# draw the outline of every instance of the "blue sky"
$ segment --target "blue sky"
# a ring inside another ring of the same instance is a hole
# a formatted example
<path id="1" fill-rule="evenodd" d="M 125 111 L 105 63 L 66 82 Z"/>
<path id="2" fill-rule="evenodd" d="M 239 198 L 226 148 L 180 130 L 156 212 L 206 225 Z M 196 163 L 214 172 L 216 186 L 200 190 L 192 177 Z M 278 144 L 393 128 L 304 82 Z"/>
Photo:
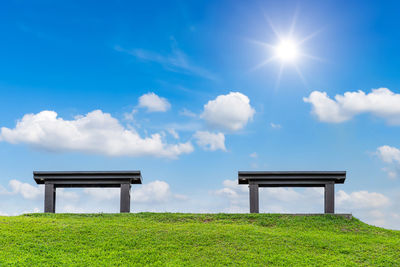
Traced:
<path id="1" fill-rule="evenodd" d="M 397 2 L 333 1 L 152 1 L 145 2 L 117 1 L 113 3 L 98 1 L 11 1 L 1 4 L 0 19 L 0 213 L 10 215 L 43 210 L 42 188 L 34 185 L 32 170 L 142 170 L 145 185 L 132 187 L 132 211 L 233 212 L 248 212 L 247 186 L 236 186 L 237 170 L 346 170 L 348 174 L 346 184 L 336 186 L 336 211 L 350 212 L 369 223 L 400 230 L 400 127 L 400 38 L 398 14 L 400 6 Z M 323 212 L 323 198 L 321 189 L 261 189 L 261 212 Z M 57 212 L 118 212 L 118 190 L 73 190 L 65 189 L 58 194 Z M 275 57 L 281 39 L 291 39 L 297 50 L 298 58 L 289 62 Z"/>

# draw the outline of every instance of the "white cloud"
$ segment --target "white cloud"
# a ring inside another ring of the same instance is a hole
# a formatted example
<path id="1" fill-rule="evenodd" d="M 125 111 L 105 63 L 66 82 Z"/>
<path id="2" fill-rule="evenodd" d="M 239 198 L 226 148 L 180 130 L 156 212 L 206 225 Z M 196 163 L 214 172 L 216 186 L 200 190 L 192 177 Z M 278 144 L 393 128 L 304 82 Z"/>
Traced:
<path id="1" fill-rule="evenodd" d="M 260 198 L 260 211 L 264 213 L 265 207 L 268 212 L 296 212 L 296 203 L 302 202 L 309 205 L 314 204 L 316 200 L 309 202 L 309 198 L 314 197 L 316 193 L 315 189 L 307 189 L 308 193 L 303 195 L 290 188 L 263 188 L 259 190 Z M 238 211 L 248 209 L 249 205 L 248 198 L 249 190 L 247 185 L 239 185 L 237 180 L 223 180 L 223 188 L 215 191 L 214 194 L 225 197 L 229 200 L 229 206 L 223 210 L 227 212 L 238 210 Z M 321 195 L 322 196 L 319 192 L 317 195 Z"/>
<path id="2" fill-rule="evenodd" d="M 42 198 L 44 195 L 44 187 L 43 185 L 35 186 L 32 185 L 27 183 L 22 182 L 18 180 L 13 179 L 9 181 L 9 185 L 11 189 L 10 193 L 7 191 L 2 194 L 7 194 L 12 195 L 19 194 L 25 199 L 33 200 Z M 79 197 L 76 193 L 72 192 L 65 192 L 63 188 L 59 188 L 58 190 L 57 188 L 57 197 L 62 199 L 73 200 L 77 200 Z"/>
<path id="3" fill-rule="evenodd" d="M 394 147 L 388 146 L 389 145 L 385 145 L 377 148 L 377 154 L 381 160 L 387 163 L 396 163 L 400 164 L 400 150 Z"/>
<path id="4" fill-rule="evenodd" d="M 139 97 L 139 104 L 138 106 L 142 108 L 146 108 L 148 112 L 165 112 L 170 109 L 171 106 L 167 99 L 159 96 L 152 92 L 143 95 Z"/>
<path id="5" fill-rule="evenodd" d="M 276 129 L 281 129 L 282 128 L 280 124 L 276 124 L 271 122 L 270 124 L 271 128 Z"/>
<path id="6" fill-rule="evenodd" d="M 214 151 L 219 149 L 225 151 L 226 151 L 225 144 L 225 137 L 223 133 L 213 133 L 206 131 L 198 131 L 192 136 L 197 140 L 197 144 L 201 147 L 206 150 Z"/>
<path id="7" fill-rule="evenodd" d="M 20 194 L 26 199 L 36 199 L 42 196 L 43 196 L 43 190 L 39 189 L 39 187 L 30 185 L 31 184 L 21 182 L 17 180 L 14 179 L 9 181 L 9 186 L 11 187 L 12 191 L 11 193 L 16 194 Z"/>
<path id="8" fill-rule="evenodd" d="M 388 176 L 390 177 L 388 178 L 394 179 L 398 176 L 397 172 L 392 170 L 388 170 L 387 168 L 384 168 L 384 171 L 386 171 Z"/>
<path id="9" fill-rule="evenodd" d="M 174 38 L 171 38 L 172 44 L 172 50 L 170 54 L 166 55 L 162 55 L 158 53 L 152 51 L 141 49 L 134 49 L 130 50 L 117 46 L 113 47 L 116 51 L 126 53 L 139 59 L 145 61 L 157 63 L 164 67 L 166 70 L 170 71 L 199 76 L 207 79 L 214 80 L 218 79 L 216 75 L 201 67 L 197 66 L 191 62 L 186 54 L 182 50 L 178 48 L 177 43 Z"/>
<path id="10" fill-rule="evenodd" d="M 179 112 L 180 115 L 188 117 L 195 118 L 197 117 L 197 114 L 185 108 Z"/>
<path id="11" fill-rule="evenodd" d="M 169 200 L 173 196 L 170 190 L 170 188 L 169 184 L 163 181 L 156 180 L 147 184 L 145 184 L 138 188 L 133 190 L 132 194 L 132 198 L 134 202 L 145 203 L 161 202 L 165 202 Z"/>
<path id="12" fill-rule="evenodd" d="M 317 116 L 319 120 L 324 122 L 339 123 L 349 120 L 358 114 L 369 113 L 385 119 L 391 124 L 400 124 L 400 95 L 393 92 L 386 88 L 381 88 L 377 89 L 373 89 L 371 93 L 366 93 L 360 90 L 356 92 L 346 92 L 342 95 L 336 95 L 333 100 L 328 96 L 326 92 L 314 91 L 307 97 L 303 98 L 304 102 L 311 103 L 312 107 L 312 112 Z"/>
<path id="13" fill-rule="evenodd" d="M 65 120 L 59 117 L 55 111 L 45 111 L 35 114 L 25 114 L 22 119 L 18 121 L 14 130 L 2 126 L 0 134 L 0 141 L 5 141 L 14 144 L 24 143 L 36 148 L 57 152 L 74 151 L 112 156 L 150 156 L 175 158 L 184 153 L 190 153 L 194 150 L 191 142 L 174 144 L 168 144 L 163 141 L 162 137 L 159 133 L 153 134 L 149 137 L 142 138 L 134 129 L 128 129 L 122 126 L 117 119 L 113 118 L 109 113 L 104 113 L 100 110 L 95 110 L 83 116 L 78 116 L 71 120 Z"/>
<path id="14" fill-rule="evenodd" d="M 83 191 L 84 193 L 89 195 L 99 200 L 107 200 L 118 199 L 120 195 L 120 189 L 118 188 L 85 188 Z"/>
<path id="15" fill-rule="evenodd" d="M 386 206 L 390 204 L 389 198 L 382 194 L 374 192 L 362 191 L 353 192 L 349 194 L 343 191 L 344 190 L 339 190 L 336 194 L 336 202 L 338 206 L 343 208 L 350 209 L 367 209 L 378 208 Z"/>
<path id="16" fill-rule="evenodd" d="M 400 151 L 398 148 L 389 146 L 387 145 L 377 147 L 376 154 L 383 162 L 387 164 L 387 166 L 381 169 L 383 170 L 383 171 L 387 173 L 388 177 L 392 179 L 395 179 L 400 171 Z"/>
<path id="17" fill-rule="evenodd" d="M 249 155 L 249 156 L 253 158 L 258 158 L 258 154 L 255 152 L 254 152 Z"/>
<path id="18" fill-rule="evenodd" d="M 176 130 L 171 128 L 167 130 L 168 132 L 173 138 L 178 139 L 179 139 L 179 135 L 177 131 L 174 131 Z"/>
<path id="19" fill-rule="evenodd" d="M 204 110 L 201 116 L 209 125 L 218 129 L 235 131 L 241 129 L 252 119 L 255 112 L 254 108 L 251 107 L 249 98 L 245 95 L 241 93 L 237 92 L 231 92 L 226 95 L 219 95 L 216 99 L 208 101 L 208 103 L 204 105 Z"/>
<path id="20" fill-rule="evenodd" d="M 132 111 L 128 113 L 124 113 L 124 119 L 128 121 L 135 121 L 134 115 L 139 111 L 137 109 L 133 109 Z"/>

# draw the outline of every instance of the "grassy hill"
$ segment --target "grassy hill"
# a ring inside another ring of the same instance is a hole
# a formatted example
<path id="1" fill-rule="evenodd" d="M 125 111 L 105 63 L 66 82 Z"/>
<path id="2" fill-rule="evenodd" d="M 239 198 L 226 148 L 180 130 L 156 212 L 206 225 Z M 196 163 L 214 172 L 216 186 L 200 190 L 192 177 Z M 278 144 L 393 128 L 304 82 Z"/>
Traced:
<path id="1" fill-rule="evenodd" d="M 81 265 L 91 266 L 96 265 L 203 265 L 333 265 L 337 266 L 352 265 L 373 265 L 400 266 L 400 231 L 393 231 L 370 226 L 354 218 L 350 220 L 341 217 L 329 216 L 297 216 L 273 214 L 181 214 L 159 213 L 140 213 L 138 214 L 32 214 L 14 217 L 0 217 L 0 265 Z"/>

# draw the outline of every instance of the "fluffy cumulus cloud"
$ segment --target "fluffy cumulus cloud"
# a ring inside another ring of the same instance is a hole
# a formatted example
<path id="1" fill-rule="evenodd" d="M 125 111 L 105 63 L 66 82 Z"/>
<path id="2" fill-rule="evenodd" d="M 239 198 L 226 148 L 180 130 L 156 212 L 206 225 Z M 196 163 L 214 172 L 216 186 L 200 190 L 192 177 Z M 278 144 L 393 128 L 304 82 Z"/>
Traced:
<path id="1" fill-rule="evenodd" d="M 132 198 L 134 202 L 141 202 L 145 203 L 152 202 L 164 202 L 168 200 L 168 199 L 172 197 L 172 193 L 171 193 L 169 184 L 163 181 L 156 180 L 156 181 L 151 182 L 140 187 L 134 190 L 133 189 Z"/>
<path id="2" fill-rule="evenodd" d="M 10 193 L 16 194 L 20 194 L 26 199 L 37 199 L 38 197 L 43 196 L 43 189 L 36 186 L 33 186 L 27 183 L 24 183 L 14 179 L 9 181 L 9 185 L 12 190 Z"/>
<path id="3" fill-rule="evenodd" d="M 333 100 L 328 96 L 326 92 L 314 91 L 307 97 L 303 98 L 304 102 L 312 104 L 312 113 L 315 114 L 320 121 L 334 123 L 340 123 L 351 119 L 358 114 L 367 113 L 386 119 L 389 124 L 400 124 L 400 94 L 395 93 L 386 88 L 380 88 L 378 89 L 373 89 L 370 93 L 366 93 L 360 90 L 353 92 L 346 92 L 342 95 L 336 95 Z"/>
<path id="4" fill-rule="evenodd" d="M 381 160 L 387 163 L 396 163 L 400 164 L 400 149 L 395 148 L 397 147 L 393 147 L 386 145 L 382 146 L 377 148 L 377 154 Z"/>
<path id="5" fill-rule="evenodd" d="M 226 151 L 225 144 L 225 137 L 223 133 L 213 133 L 206 131 L 197 131 L 193 137 L 198 141 L 196 141 L 199 146 L 206 150 L 214 151 L 219 149 L 225 151 Z"/>
<path id="6" fill-rule="evenodd" d="M 226 95 L 220 95 L 213 100 L 208 101 L 208 103 L 204 105 L 204 110 L 201 116 L 210 126 L 223 130 L 235 131 L 241 129 L 253 118 L 255 111 L 253 107 L 251 107 L 249 98 L 245 95 L 241 93 L 237 92 L 231 92 Z"/>
<path id="7" fill-rule="evenodd" d="M 353 192 L 349 194 L 342 190 L 339 190 L 336 194 L 336 203 L 340 208 L 349 210 L 370 209 L 379 208 L 387 206 L 390 202 L 388 197 L 380 193 L 364 191 L 359 191 Z"/>
<path id="8" fill-rule="evenodd" d="M 387 166 L 382 169 L 384 170 L 391 179 L 395 179 L 398 175 L 400 171 L 400 149 L 386 145 L 377 148 L 376 154 Z"/>
<path id="9" fill-rule="evenodd" d="M 169 144 L 165 143 L 161 134 L 157 133 L 151 135 L 143 138 L 132 128 L 128 129 L 121 125 L 118 120 L 107 113 L 104 113 L 100 110 L 95 110 L 83 116 L 78 116 L 71 120 L 65 120 L 59 117 L 57 113 L 53 111 L 45 111 L 35 114 L 25 114 L 22 119 L 18 121 L 14 129 L 2 127 L 0 133 L 0 141 L 16 144 L 23 143 L 35 148 L 56 152 L 75 151 L 112 156 L 151 156 L 175 158 L 184 153 L 191 153 L 194 149 L 190 142 L 174 144 Z"/>
<path id="10" fill-rule="evenodd" d="M 171 106 L 167 99 L 159 96 L 152 92 L 150 92 L 139 97 L 139 102 L 138 106 L 142 108 L 146 108 L 148 112 L 164 112 L 170 109 Z"/>
<path id="11" fill-rule="evenodd" d="M 11 190 L 9 191 L 4 188 L 0 188 L 0 195 L 18 195 L 22 196 L 22 198 L 29 200 L 36 200 L 41 199 L 44 195 L 44 186 L 40 185 L 41 186 L 34 186 L 28 183 L 25 183 L 15 179 L 13 179 L 9 181 L 9 186 Z M 61 188 L 57 190 L 57 197 L 62 199 L 71 200 L 77 200 L 79 197 L 76 193 L 72 192 L 65 192 L 63 188 Z"/>

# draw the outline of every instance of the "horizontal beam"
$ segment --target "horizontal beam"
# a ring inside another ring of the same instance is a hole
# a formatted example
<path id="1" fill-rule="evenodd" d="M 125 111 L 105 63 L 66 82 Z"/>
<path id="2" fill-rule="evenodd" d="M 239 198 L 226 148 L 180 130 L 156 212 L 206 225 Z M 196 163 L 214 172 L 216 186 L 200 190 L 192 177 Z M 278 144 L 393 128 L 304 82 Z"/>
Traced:
<path id="1" fill-rule="evenodd" d="M 247 176 L 249 177 L 238 176 L 239 179 L 246 179 L 250 180 L 267 179 L 286 180 L 288 179 L 293 180 L 300 180 L 304 179 L 317 180 L 334 180 L 341 179 L 342 177 L 314 176 L 280 176 L 276 175 L 274 176 Z"/>
<path id="2" fill-rule="evenodd" d="M 136 175 L 140 175 L 141 172 L 138 170 L 132 170 L 130 171 L 33 171 L 34 176 L 35 175 L 78 175 L 82 174 L 87 175 Z"/>
<path id="3" fill-rule="evenodd" d="M 266 171 L 268 172 L 260 171 L 238 171 L 238 184 L 248 184 L 251 182 L 258 182 L 273 181 L 278 185 L 283 182 L 290 182 L 294 184 L 297 184 L 301 182 L 310 182 L 318 184 L 323 183 L 344 183 L 346 176 L 346 172 L 316 172 L 318 171 L 306 172 L 301 171 L 299 172 L 295 171 L 287 172 L 274 172 Z"/>
<path id="4" fill-rule="evenodd" d="M 109 181 L 105 180 L 97 180 L 99 181 L 91 180 L 61 180 L 49 180 L 45 181 L 45 184 L 53 184 L 55 187 L 59 188 L 64 187 L 77 187 L 75 188 L 84 187 L 105 187 L 109 188 L 116 187 L 120 187 L 122 183 L 123 184 L 131 184 L 130 180 L 113 180 Z"/>
<path id="5" fill-rule="evenodd" d="M 301 175 L 314 176 L 312 175 L 322 176 L 329 175 L 327 176 L 334 175 L 346 175 L 346 171 L 238 171 L 239 176 L 240 175 L 247 176 L 252 176 L 263 175 L 261 176 L 268 175 L 278 175 L 280 176 Z"/>
<path id="6" fill-rule="evenodd" d="M 74 181 L 81 183 L 85 183 L 88 181 L 93 181 L 90 183 L 103 183 L 104 180 L 108 183 L 120 184 L 119 180 L 123 180 L 125 182 L 129 182 L 132 184 L 142 184 L 142 179 L 140 171 L 123 171 L 93 172 L 41 172 L 35 171 L 33 176 L 37 184 L 43 184 L 50 181 L 61 181 L 63 182 L 68 181 L 65 183 L 69 184 Z"/>
<path id="7" fill-rule="evenodd" d="M 332 184 L 332 182 L 328 181 L 295 181 L 297 182 L 289 181 L 256 181 L 250 180 L 250 184 L 254 183 L 259 185 L 259 187 L 323 187 L 327 184 Z"/>
<path id="8" fill-rule="evenodd" d="M 81 175 L 67 176 L 69 175 L 61 176 L 40 176 L 36 175 L 35 174 L 34 179 L 42 179 L 46 180 L 51 179 L 55 180 L 72 179 L 77 179 L 75 180 L 84 179 L 91 179 L 100 180 L 121 179 L 139 179 L 142 177 L 138 176 L 115 176 L 111 175 L 107 176 L 93 176 Z"/>

